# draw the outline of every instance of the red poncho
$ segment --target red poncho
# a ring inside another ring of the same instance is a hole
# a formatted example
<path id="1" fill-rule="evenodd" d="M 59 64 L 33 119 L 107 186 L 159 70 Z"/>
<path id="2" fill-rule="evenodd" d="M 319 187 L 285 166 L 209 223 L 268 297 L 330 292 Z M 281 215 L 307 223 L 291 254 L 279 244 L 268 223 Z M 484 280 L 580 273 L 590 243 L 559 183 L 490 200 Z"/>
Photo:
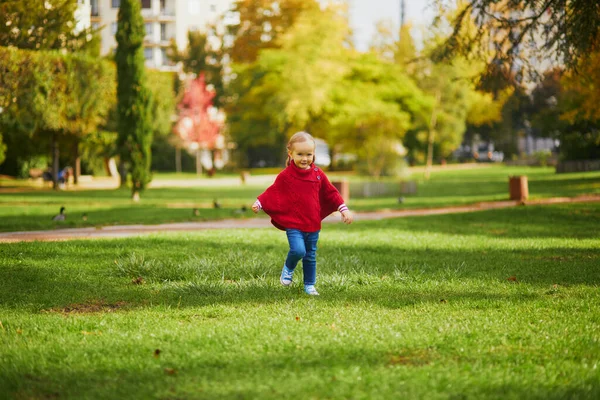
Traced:
<path id="1" fill-rule="evenodd" d="M 262 208 L 271 218 L 272 224 L 279 229 L 298 229 L 304 232 L 315 232 L 321 230 L 321 221 L 339 208 L 338 207 L 345 203 L 338 191 L 330 182 L 322 170 L 312 164 L 309 169 L 299 169 L 292 161 L 277 177 L 274 183 L 262 194 L 258 196 Z"/>

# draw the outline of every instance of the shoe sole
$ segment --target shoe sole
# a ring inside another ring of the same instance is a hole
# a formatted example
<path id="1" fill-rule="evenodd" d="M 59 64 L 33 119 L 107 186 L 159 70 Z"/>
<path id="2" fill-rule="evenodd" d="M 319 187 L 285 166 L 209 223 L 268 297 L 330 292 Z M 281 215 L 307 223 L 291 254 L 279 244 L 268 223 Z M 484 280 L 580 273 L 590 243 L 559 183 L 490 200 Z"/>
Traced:
<path id="1" fill-rule="evenodd" d="M 289 281 L 287 284 L 281 277 L 280 279 L 280 283 L 284 286 L 290 286 L 292 282 L 293 281 Z"/>

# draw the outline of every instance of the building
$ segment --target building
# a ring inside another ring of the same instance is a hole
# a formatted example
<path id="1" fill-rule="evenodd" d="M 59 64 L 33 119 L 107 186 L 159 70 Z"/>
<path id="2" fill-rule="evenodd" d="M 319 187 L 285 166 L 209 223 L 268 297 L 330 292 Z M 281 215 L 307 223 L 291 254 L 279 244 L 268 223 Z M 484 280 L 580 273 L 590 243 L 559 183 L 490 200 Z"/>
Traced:
<path id="1" fill-rule="evenodd" d="M 167 56 L 167 49 L 173 39 L 176 43 L 179 49 L 185 49 L 187 45 L 187 34 L 189 30 L 205 30 L 209 24 L 215 24 L 222 16 L 226 16 L 235 0 L 140 0 L 142 5 L 142 15 L 145 21 L 146 35 L 144 43 L 144 54 L 147 67 L 165 70 L 172 70 L 176 68 Z M 91 16 L 90 21 L 92 27 L 96 29 L 100 28 L 101 44 L 101 54 L 106 55 L 115 51 L 117 44 L 115 38 L 120 0 L 80 0 L 81 3 L 88 3 Z"/>
<path id="2" fill-rule="evenodd" d="M 74 29 L 75 32 L 80 32 L 90 27 L 91 25 L 91 7 L 90 0 L 77 0 L 77 8 L 75 14 L 76 25 Z"/>

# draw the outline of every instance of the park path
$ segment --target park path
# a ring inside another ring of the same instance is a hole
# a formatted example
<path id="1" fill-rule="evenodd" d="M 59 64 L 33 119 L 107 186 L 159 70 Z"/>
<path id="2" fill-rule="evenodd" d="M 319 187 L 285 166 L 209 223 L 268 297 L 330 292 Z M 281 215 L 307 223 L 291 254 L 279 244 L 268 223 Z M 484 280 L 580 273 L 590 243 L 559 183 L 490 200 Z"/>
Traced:
<path id="1" fill-rule="evenodd" d="M 130 225 L 61 229 L 55 230 L 10 232 L 0 233 L 0 243 L 35 241 L 55 241 L 108 238 L 120 238 L 168 232 L 190 232 L 211 229 L 236 229 L 265 228 L 271 226 L 269 218 L 249 218 L 245 219 L 230 219 L 200 222 L 187 222 L 150 225 Z M 587 195 L 576 197 L 566 197 L 542 199 L 523 202 L 517 201 L 506 201 L 484 202 L 470 205 L 439 208 L 403 210 L 395 210 L 371 212 L 354 212 L 354 222 L 392 218 L 473 212 L 491 209 L 498 209 L 518 206 L 523 204 L 528 205 L 565 203 L 600 202 L 600 195 Z M 340 223 L 340 217 L 335 213 L 324 220 L 325 223 Z"/>

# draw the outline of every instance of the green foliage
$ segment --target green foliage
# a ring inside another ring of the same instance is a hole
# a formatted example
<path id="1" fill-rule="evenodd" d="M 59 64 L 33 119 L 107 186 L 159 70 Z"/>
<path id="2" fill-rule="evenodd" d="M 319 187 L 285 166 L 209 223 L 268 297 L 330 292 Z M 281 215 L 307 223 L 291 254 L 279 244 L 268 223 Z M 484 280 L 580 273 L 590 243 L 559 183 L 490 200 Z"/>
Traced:
<path id="1" fill-rule="evenodd" d="M 172 134 L 173 121 L 176 110 L 178 100 L 180 95 L 176 90 L 179 78 L 177 73 L 154 70 L 148 70 L 147 73 L 148 74 L 147 85 L 152 94 L 152 123 L 153 131 L 155 136 L 167 136 Z"/>
<path id="2" fill-rule="evenodd" d="M 14 172 L 20 169 L 19 164 L 33 157 L 47 153 L 48 144 L 53 136 L 64 142 L 76 140 L 96 130 L 97 126 L 103 123 L 115 101 L 114 66 L 110 63 L 85 54 L 60 54 L 56 52 L 19 50 L 14 48 L 0 48 L 0 106 L 4 110 L 0 115 L 0 129 L 8 146 L 9 170 Z"/>
<path id="3" fill-rule="evenodd" d="M 4 162 L 6 153 L 6 145 L 3 141 L 3 137 L 1 131 L 0 133 L 0 165 Z"/>
<path id="4" fill-rule="evenodd" d="M 412 127 L 414 122 L 429 108 L 429 100 L 410 78 L 404 74 L 402 66 L 383 61 L 372 54 L 356 55 L 348 61 L 349 71 L 342 82 L 333 90 L 332 99 L 325 115 L 329 118 L 329 141 L 338 147 L 338 151 L 355 152 L 366 166 L 369 173 L 375 176 L 393 173 L 402 153 L 398 147 L 406 132 Z"/>
<path id="5" fill-rule="evenodd" d="M 566 161 L 579 160 L 596 160 L 600 159 L 600 127 L 598 124 L 592 125 L 584 123 L 580 123 L 574 126 L 571 126 L 569 130 L 562 133 L 560 137 L 561 142 L 560 151 L 560 158 Z"/>
<path id="6" fill-rule="evenodd" d="M 228 105 L 228 121 L 231 135 L 243 152 L 247 153 L 260 146 L 268 146 L 274 154 L 283 156 L 287 138 L 297 130 L 310 130 L 315 136 L 327 138 L 327 130 L 320 130 L 316 126 L 330 99 L 334 89 L 342 80 L 346 69 L 347 51 L 344 47 L 344 42 L 349 30 L 345 21 L 335 8 L 321 11 L 311 11 L 297 16 L 296 24 L 291 27 L 286 34 L 280 36 L 280 49 L 263 50 L 255 64 L 236 65 L 236 78 L 231 85 L 233 102 Z"/>
<path id="7" fill-rule="evenodd" d="M 106 173 L 108 160 L 116 154 L 116 146 L 117 136 L 116 132 L 97 130 L 97 131 L 85 136 L 80 143 L 79 147 L 82 163 L 82 172 L 94 175 L 102 175 Z"/>
<path id="8" fill-rule="evenodd" d="M 132 195 L 135 200 L 151 179 L 150 167 L 151 163 L 151 147 L 153 135 L 152 128 L 152 110 L 153 104 L 152 95 L 147 86 L 143 52 L 143 41 L 145 34 L 144 23 L 141 13 L 141 2 L 133 0 L 122 0 L 120 5 L 116 38 L 118 44 L 115 58 L 117 66 L 118 134 L 118 147 L 122 160 L 129 164 L 132 184 Z"/>
<path id="9" fill-rule="evenodd" d="M 414 60 L 412 64 L 413 76 L 419 87 L 432 98 L 430 111 L 419 118 L 407 136 L 405 144 L 410 149 L 410 157 L 413 162 L 423 162 L 428 154 L 427 163 L 435 159 L 445 159 L 462 143 L 468 125 L 477 126 L 490 123 L 499 119 L 502 102 L 496 100 L 491 95 L 478 90 L 479 77 L 485 66 L 483 62 L 469 59 L 469 55 L 455 55 L 444 60 L 439 60 L 432 56 L 437 45 L 444 40 L 446 33 L 443 23 L 433 26 L 426 40 L 426 48 L 422 51 L 425 56 Z M 461 32 L 461 38 L 469 38 L 473 35 L 468 28 Z M 452 13 L 448 12 L 439 16 L 441 20 L 452 19 Z M 467 20 L 465 24 L 473 21 Z"/>
<path id="10" fill-rule="evenodd" d="M 452 21 L 453 31 L 442 47 L 441 55 L 452 58 L 455 54 L 467 55 L 472 54 L 480 56 L 491 66 L 503 64 L 516 65 L 515 61 L 519 60 L 521 65 L 529 65 L 530 57 L 535 55 L 539 59 L 551 59 L 560 60 L 572 69 L 576 67 L 580 59 L 587 59 L 597 47 L 600 24 L 600 9 L 596 1 L 585 1 L 569 0 L 560 2 L 531 0 L 500 2 L 496 0 L 470 0 L 459 3 L 459 11 Z M 477 29 L 476 33 L 469 36 L 463 36 L 464 26 L 470 23 L 473 16 Z M 448 3 L 441 0 L 435 1 L 444 10 Z M 489 48 L 495 49 L 490 58 Z M 484 46 L 479 45 L 485 40 L 492 40 L 484 42 Z"/>
<path id="11" fill-rule="evenodd" d="M 270 105 L 269 100 L 275 96 L 276 86 L 268 82 L 268 70 L 258 63 L 246 65 L 234 65 L 235 78 L 228 86 L 232 101 L 226 104 L 228 128 L 230 135 L 237 145 L 237 155 L 240 165 L 252 164 L 254 160 L 251 154 L 254 150 L 267 148 L 265 156 L 260 158 L 269 160 L 271 165 L 283 165 L 284 150 L 286 137 L 273 120 L 276 114 L 281 111 Z"/>
<path id="12" fill-rule="evenodd" d="M 228 121 L 231 135 L 243 152 L 252 154 L 252 148 L 268 145 L 276 154 L 282 154 L 288 135 L 299 130 L 307 130 L 317 137 L 325 139 L 335 150 L 357 152 L 364 161 L 372 165 L 371 172 L 378 176 L 383 169 L 377 143 L 384 143 L 387 149 L 396 147 L 418 113 L 422 114 L 427 106 L 427 100 L 419 89 L 403 72 L 403 68 L 380 59 L 373 55 L 358 55 L 345 45 L 349 32 L 344 13 L 338 8 L 333 7 L 323 10 L 306 12 L 298 16 L 296 22 L 280 39 L 280 48 L 262 51 L 256 63 L 235 67 L 236 77 L 230 86 L 234 101 L 228 105 Z M 362 146 L 368 141 L 374 146 Z"/>
<path id="13" fill-rule="evenodd" d="M 76 25 L 76 12 L 78 0 L 65 0 L 27 1 L 1 0 L 0 5 L 0 46 L 34 50 L 52 50 L 85 51 L 98 56 L 98 36 L 91 29 L 77 30 Z"/>

